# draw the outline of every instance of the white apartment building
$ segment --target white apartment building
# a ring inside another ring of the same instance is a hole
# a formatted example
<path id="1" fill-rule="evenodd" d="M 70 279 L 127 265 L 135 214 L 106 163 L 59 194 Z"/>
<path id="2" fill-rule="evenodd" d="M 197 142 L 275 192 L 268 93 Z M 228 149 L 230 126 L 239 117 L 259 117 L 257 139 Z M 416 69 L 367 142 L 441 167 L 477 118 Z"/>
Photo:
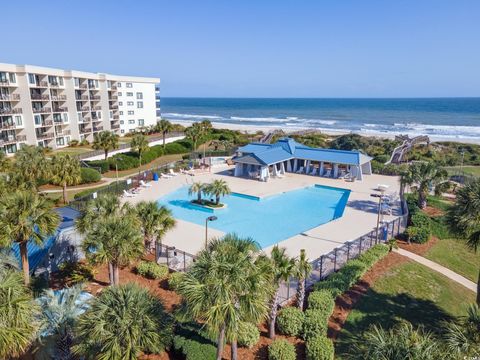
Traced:
<path id="1" fill-rule="evenodd" d="M 72 139 L 92 141 L 95 133 L 105 130 L 110 130 L 123 135 L 139 127 L 154 125 L 156 121 L 156 85 L 160 82 L 159 78 L 134 77 L 56 69 L 28 65 L 0 64 L 0 150 L 12 155 L 24 144 L 55 148 L 66 147 Z"/>

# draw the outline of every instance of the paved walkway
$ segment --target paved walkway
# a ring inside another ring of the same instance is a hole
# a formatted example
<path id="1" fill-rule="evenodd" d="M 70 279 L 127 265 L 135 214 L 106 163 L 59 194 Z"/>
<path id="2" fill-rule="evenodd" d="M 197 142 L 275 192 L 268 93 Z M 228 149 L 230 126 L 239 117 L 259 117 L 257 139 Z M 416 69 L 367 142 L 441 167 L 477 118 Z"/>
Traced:
<path id="1" fill-rule="evenodd" d="M 445 267 L 423 257 L 403 249 L 398 249 L 393 250 L 399 254 L 409 258 L 425 266 L 442 274 L 452 280 L 464 286 L 470 290 L 476 293 L 477 291 L 477 284 L 456 273 L 449 269 Z"/>

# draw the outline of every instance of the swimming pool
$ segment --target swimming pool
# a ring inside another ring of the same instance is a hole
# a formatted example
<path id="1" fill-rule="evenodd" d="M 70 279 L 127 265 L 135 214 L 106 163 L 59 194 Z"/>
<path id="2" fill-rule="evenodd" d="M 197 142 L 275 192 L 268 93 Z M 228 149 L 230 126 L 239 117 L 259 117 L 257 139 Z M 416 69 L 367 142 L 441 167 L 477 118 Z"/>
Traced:
<path id="1" fill-rule="evenodd" d="M 259 243 L 262 248 L 276 243 L 342 216 L 351 190 L 316 185 L 263 198 L 234 193 L 221 199 L 221 201 L 228 206 L 223 209 L 207 209 L 191 204 L 190 200 L 196 198 L 196 195 L 188 196 L 188 185 L 180 188 L 159 199 L 159 204 L 164 205 L 171 209 L 175 218 L 180 219 L 201 225 L 205 224 L 206 217 L 213 215 L 218 216 L 217 220 L 209 223 L 209 227 L 225 232 L 233 232 L 241 236 L 251 237 Z"/>

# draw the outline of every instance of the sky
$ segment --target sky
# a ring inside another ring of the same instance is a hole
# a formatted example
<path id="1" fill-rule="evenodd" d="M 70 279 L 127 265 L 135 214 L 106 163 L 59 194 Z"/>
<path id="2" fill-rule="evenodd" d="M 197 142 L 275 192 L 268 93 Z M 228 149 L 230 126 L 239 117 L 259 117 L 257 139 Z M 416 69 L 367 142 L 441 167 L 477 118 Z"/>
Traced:
<path id="1" fill-rule="evenodd" d="M 202 97 L 447 97 L 480 96 L 480 0 L 291 0 L 159 1 L 134 0 L 30 1 L 5 1 L 2 5 L 2 45 L 0 49 L 0 62 L 35 65 L 122 75 L 161 77 L 161 96 Z"/>

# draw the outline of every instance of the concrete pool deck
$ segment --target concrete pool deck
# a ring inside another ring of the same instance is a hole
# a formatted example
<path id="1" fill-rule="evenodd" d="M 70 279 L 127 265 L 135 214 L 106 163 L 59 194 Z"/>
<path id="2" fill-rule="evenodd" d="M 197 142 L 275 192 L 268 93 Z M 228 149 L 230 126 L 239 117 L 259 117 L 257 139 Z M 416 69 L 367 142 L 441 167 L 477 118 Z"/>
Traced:
<path id="1" fill-rule="evenodd" d="M 183 186 L 192 184 L 192 182 L 209 182 L 214 179 L 222 179 L 227 181 L 232 191 L 255 196 L 262 197 L 273 195 L 318 184 L 352 190 L 348 202 L 342 217 L 279 242 L 279 246 L 285 247 L 289 256 L 297 256 L 301 249 L 305 249 L 308 257 L 313 260 L 348 241 L 353 240 L 376 228 L 378 200 L 370 196 L 381 183 L 389 186 L 386 194 L 399 191 L 399 181 L 397 176 L 365 175 L 363 181 L 349 182 L 338 179 L 329 179 L 315 176 L 287 173 L 284 178 L 262 182 L 228 175 L 228 170 L 234 167 L 223 166 L 212 169 L 212 173 L 197 174 L 193 176 L 181 175 L 168 179 L 161 179 L 157 182 L 151 182 L 152 186 L 144 189 L 133 198 L 128 198 L 128 202 L 135 203 L 144 200 L 155 200 Z M 205 227 L 182 220 L 177 219 L 177 226 L 166 234 L 162 243 L 190 253 L 195 254 L 204 247 L 205 239 Z M 383 215 L 384 221 L 389 221 L 400 215 L 400 203 L 394 208 L 392 215 Z M 210 223 L 208 237 L 222 236 L 224 232 L 214 229 L 214 223 Z M 272 246 L 263 248 L 268 254 Z"/>

